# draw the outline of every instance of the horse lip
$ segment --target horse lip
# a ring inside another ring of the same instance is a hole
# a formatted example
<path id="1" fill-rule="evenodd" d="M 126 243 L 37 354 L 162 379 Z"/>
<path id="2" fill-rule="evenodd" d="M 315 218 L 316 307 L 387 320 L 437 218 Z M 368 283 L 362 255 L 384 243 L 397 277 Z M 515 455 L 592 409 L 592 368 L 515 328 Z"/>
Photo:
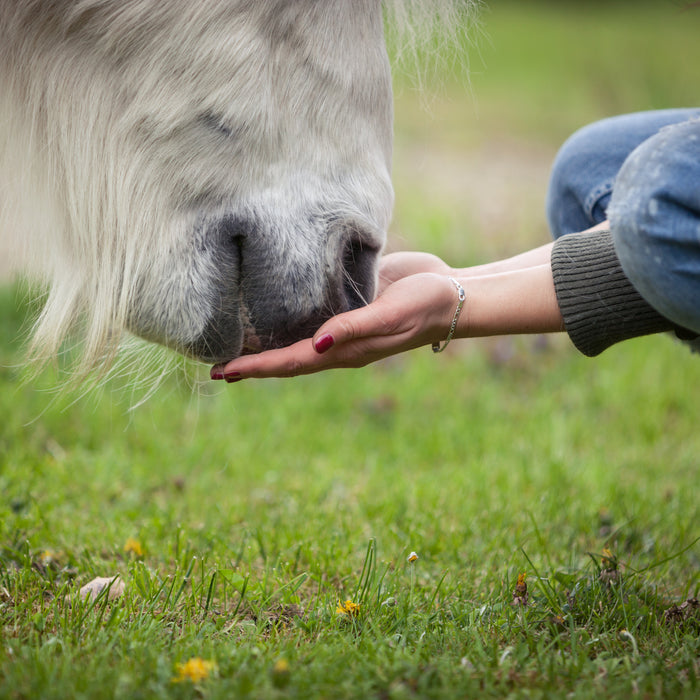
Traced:
<path id="1" fill-rule="evenodd" d="M 256 354 L 263 351 L 263 345 L 261 340 L 257 334 L 253 333 L 245 333 L 240 354 L 243 355 Z"/>
<path id="2" fill-rule="evenodd" d="M 259 353 L 264 349 L 262 340 L 258 334 L 251 319 L 248 307 L 241 298 L 240 316 L 242 331 L 242 343 L 240 353 L 242 355 Z"/>

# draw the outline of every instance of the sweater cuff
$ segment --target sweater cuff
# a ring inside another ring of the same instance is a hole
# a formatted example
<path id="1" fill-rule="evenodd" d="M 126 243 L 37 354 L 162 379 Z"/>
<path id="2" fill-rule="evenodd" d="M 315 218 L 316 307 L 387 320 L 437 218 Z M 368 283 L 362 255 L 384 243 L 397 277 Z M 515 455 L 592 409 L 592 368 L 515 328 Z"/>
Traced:
<path id="1" fill-rule="evenodd" d="M 676 326 L 650 306 L 636 290 L 624 273 L 615 250 L 611 232 L 598 231 L 565 235 L 557 240 L 552 249 L 551 262 L 556 294 L 566 330 L 575 346 L 585 355 L 591 357 L 599 354 L 608 347 L 622 340 L 653 333 L 676 330 Z"/>

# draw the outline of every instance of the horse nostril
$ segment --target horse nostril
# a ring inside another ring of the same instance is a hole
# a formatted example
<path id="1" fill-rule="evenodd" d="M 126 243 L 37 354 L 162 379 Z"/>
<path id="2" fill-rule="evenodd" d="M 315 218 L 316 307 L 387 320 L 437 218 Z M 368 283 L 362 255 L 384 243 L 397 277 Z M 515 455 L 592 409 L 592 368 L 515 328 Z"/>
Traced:
<path id="1" fill-rule="evenodd" d="M 213 224 L 210 236 L 217 251 L 217 259 L 222 277 L 227 283 L 227 289 L 233 284 L 237 285 L 241 277 L 241 270 L 243 263 L 243 255 L 245 243 L 248 237 L 255 234 L 255 224 L 249 220 L 235 216 L 229 215 L 218 220 Z"/>
<path id="2" fill-rule="evenodd" d="M 365 243 L 358 237 L 351 237 L 345 244 L 342 257 L 343 275 L 343 302 L 347 309 L 355 309 L 365 305 L 372 301 L 375 291 L 374 264 L 378 251 L 373 247 Z"/>
<path id="3" fill-rule="evenodd" d="M 216 221 L 213 227 L 214 231 L 220 242 L 227 244 L 240 253 L 244 240 L 256 234 L 256 225 L 253 221 L 240 217 L 232 215 L 228 215 Z"/>

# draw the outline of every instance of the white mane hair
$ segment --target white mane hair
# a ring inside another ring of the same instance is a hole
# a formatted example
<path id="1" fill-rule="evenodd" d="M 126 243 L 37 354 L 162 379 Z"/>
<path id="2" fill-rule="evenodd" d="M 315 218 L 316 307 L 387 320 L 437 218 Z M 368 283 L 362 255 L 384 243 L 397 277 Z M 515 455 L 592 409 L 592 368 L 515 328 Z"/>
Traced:
<path id="1" fill-rule="evenodd" d="M 317 1 L 248 0 L 14 0 L 0 3 L 0 236 L 10 237 L 27 272 L 47 292 L 28 350 L 38 365 L 65 352 L 67 339 L 78 335 L 80 374 L 110 365 L 127 331 L 208 361 L 220 361 L 216 349 L 216 313 L 228 313 L 220 324 L 251 351 L 310 330 L 322 313 L 335 312 L 373 295 L 372 270 L 389 221 L 393 196 L 389 179 L 391 150 L 391 96 L 382 37 L 382 3 L 387 27 L 398 54 L 417 51 L 437 35 L 455 38 L 479 0 L 329 0 Z M 301 53 L 290 69 L 299 72 L 283 84 L 253 53 L 279 60 L 270 37 Z M 249 270 L 241 265 L 240 251 L 216 249 L 223 237 L 268 246 L 265 257 Z M 249 296 L 242 311 L 215 286 L 226 275 Z M 276 288 L 285 291 L 284 319 L 267 319 L 252 331 L 245 326 L 277 304 Z M 221 78 L 235 70 L 241 83 L 241 104 L 233 104 Z M 249 43 L 232 44 L 230 38 L 242 36 L 248 16 L 270 36 L 253 35 Z M 333 39 L 322 48 L 311 46 L 314 21 Z M 249 141 L 261 158 L 234 159 Z M 353 97 L 349 110 L 338 102 L 342 90 Z M 295 131 L 298 114 L 313 133 Z M 243 287 L 263 271 L 268 282 Z M 355 271 L 354 255 L 361 252 L 368 259 Z M 344 279 L 348 301 L 333 291 Z M 367 48 L 360 52 L 354 42 L 368 37 Z M 271 86 L 280 91 L 260 97 Z M 304 323 L 289 331 L 296 318 Z"/>
<path id="2" fill-rule="evenodd" d="M 454 41 L 462 40 L 467 29 L 471 27 L 475 19 L 482 0 L 383 0 L 386 19 L 386 34 L 397 54 L 393 60 L 400 60 L 405 55 L 410 55 L 433 40 L 438 40 L 443 47 Z"/>

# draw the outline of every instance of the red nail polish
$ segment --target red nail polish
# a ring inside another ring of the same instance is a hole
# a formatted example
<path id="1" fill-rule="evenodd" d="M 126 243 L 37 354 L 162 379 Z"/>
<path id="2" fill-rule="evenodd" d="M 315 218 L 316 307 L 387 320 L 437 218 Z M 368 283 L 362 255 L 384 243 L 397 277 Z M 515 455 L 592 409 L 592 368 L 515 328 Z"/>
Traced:
<path id="1" fill-rule="evenodd" d="M 239 372 L 233 372 L 229 373 L 225 373 L 223 377 L 227 383 L 232 383 L 240 381 L 243 379 Z"/>
<path id="2" fill-rule="evenodd" d="M 213 380 L 221 380 L 225 378 L 224 372 L 221 367 L 213 367 L 210 371 L 210 378 Z"/>
<path id="3" fill-rule="evenodd" d="M 315 342 L 314 348 L 319 354 L 323 353 L 330 349 L 334 344 L 334 338 L 329 334 L 324 334 Z"/>

